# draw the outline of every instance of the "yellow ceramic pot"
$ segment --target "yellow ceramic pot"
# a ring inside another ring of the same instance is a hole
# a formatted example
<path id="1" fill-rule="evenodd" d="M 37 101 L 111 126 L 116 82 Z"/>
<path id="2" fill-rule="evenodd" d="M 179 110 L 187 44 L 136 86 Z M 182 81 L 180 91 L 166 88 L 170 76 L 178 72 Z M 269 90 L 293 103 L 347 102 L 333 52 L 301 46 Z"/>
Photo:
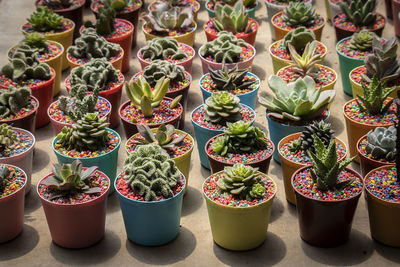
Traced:
<path id="1" fill-rule="evenodd" d="M 122 65 L 122 61 L 124 54 L 124 52 L 122 48 L 121 48 L 117 58 L 113 59 L 114 60 L 109 61 L 113 66 L 116 69 L 120 71 L 121 71 Z M 83 65 L 88 62 L 78 63 L 74 62 L 72 59 L 73 57 L 69 54 L 67 52 L 67 59 L 69 64 L 71 68 L 72 69 L 79 66 Z"/>
<path id="2" fill-rule="evenodd" d="M 197 29 L 197 25 L 194 21 L 194 29 L 191 31 L 182 35 L 176 36 L 169 36 L 171 37 L 178 41 L 178 42 L 186 44 L 192 47 L 194 46 L 196 29 Z M 146 41 L 151 40 L 159 36 L 149 33 L 145 30 L 145 25 L 147 24 L 143 24 L 142 29 L 143 33 L 144 31 Z"/>

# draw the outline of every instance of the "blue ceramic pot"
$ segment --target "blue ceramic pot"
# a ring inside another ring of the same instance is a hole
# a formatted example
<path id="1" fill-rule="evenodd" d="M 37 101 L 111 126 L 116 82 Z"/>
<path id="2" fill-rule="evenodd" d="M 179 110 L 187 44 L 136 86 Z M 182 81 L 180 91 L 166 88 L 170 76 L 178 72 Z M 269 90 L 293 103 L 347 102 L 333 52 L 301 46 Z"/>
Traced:
<path id="1" fill-rule="evenodd" d="M 117 132 L 111 129 L 107 128 L 107 131 L 112 133 L 118 137 L 119 141 L 118 145 L 112 150 L 107 153 L 95 157 L 85 158 L 76 158 L 63 155 L 55 149 L 55 142 L 58 140 L 56 136 L 53 140 L 52 145 L 53 150 L 57 157 L 58 162 L 61 164 L 71 164 L 74 160 L 79 159 L 82 163 L 84 168 L 85 167 L 97 166 L 99 171 L 101 171 L 109 177 L 111 186 L 110 187 L 110 193 L 114 192 L 114 187 L 112 186 L 116 177 L 118 158 L 118 153 L 121 141 L 121 138 Z"/>
<path id="2" fill-rule="evenodd" d="M 182 189 L 178 194 L 171 198 L 165 200 L 148 202 L 130 199 L 121 194 L 118 190 L 116 190 L 119 199 L 127 235 L 128 239 L 137 244 L 148 246 L 157 246 L 165 244 L 175 239 L 179 232 L 184 189 Z M 120 175 L 118 177 L 114 182 L 114 187 L 116 187 L 116 182 Z M 186 180 L 184 177 L 184 182 L 186 186 Z"/>
<path id="3" fill-rule="evenodd" d="M 256 19 L 255 16 L 255 12 L 258 6 L 258 1 L 256 1 L 256 6 L 254 8 L 250 9 L 245 9 L 245 14 L 248 14 L 250 18 Z M 215 11 L 208 8 L 208 4 L 210 1 L 211 0 L 207 0 L 205 4 L 205 9 L 207 10 L 208 14 L 208 15 L 210 19 L 215 17 Z"/>
<path id="4" fill-rule="evenodd" d="M 240 100 L 240 103 L 244 104 L 250 107 L 254 110 L 257 102 L 257 96 L 260 85 L 260 81 L 259 77 L 254 74 L 250 72 L 248 72 L 247 76 L 255 77 L 257 81 L 256 82 L 257 85 L 255 90 L 252 91 L 244 94 L 239 94 L 237 95 Z M 212 92 L 205 90 L 203 86 L 202 88 L 202 83 L 205 78 L 210 74 L 208 73 L 204 75 L 203 75 L 200 80 L 199 82 L 203 97 L 203 101 L 204 103 L 206 99 L 212 95 Z"/>

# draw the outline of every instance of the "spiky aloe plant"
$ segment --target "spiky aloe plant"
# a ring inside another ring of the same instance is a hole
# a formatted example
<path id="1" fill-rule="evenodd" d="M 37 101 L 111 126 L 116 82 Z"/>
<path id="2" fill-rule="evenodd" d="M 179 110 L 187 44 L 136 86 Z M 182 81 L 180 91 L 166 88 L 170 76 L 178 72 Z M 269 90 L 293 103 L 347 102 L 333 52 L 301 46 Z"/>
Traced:
<path id="1" fill-rule="evenodd" d="M 249 15 L 244 13 L 244 7 L 242 1 L 237 1 L 234 6 L 217 4 L 215 7 L 215 12 L 216 18 L 213 22 L 213 24 L 218 31 L 224 31 L 233 32 L 234 34 L 239 33 L 248 33 L 251 29 L 249 21 Z"/>
<path id="2" fill-rule="evenodd" d="M 376 0 L 353 0 L 350 4 L 344 3 L 345 2 L 340 3 L 341 10 L 344 12 L 348 20 L 352 21 L 354 24 L 363 26 L 364 25 L 370 25 L 374 23 L 375 23 L 377 16 L 375 11 L 376 7 Z"/>
<path id="3" fill-rule="evenodd" d="M 321 54 L 317 53 L 316 54 L 317 43 L 318 42 L 314 41 L 310 43 L 307 43 L 305 47 L 304 51 L 301 56 L 295 48 L 295 47 L 290 44 L 288 44 L 288 48 L 290 52 L 290 55 L 293 61 L 293 68 L 292 68 L 295 73 L 301 77 L 303 77 L 307 75 L 313 77 L 315 77 L 315 73 L 313 73 L 313 69 L 315 65 L 316 64 L 322 60 Z"/>
<path id="4" fill-rule="evenodd" d="M 214 84 L 213 88 L 217 90 L 226 91 L 232 91 L 236 89 L 247 89 L 251 87 L 257 80 L 249 80 L 245 81 L 244 79 L 250 70 L 248 69 L 239 70 L 237 64 L 233 69 L 228 69 L 224 63 L 222 65 L 222 69 L 218 70 L 214 70 L 209 66 L 208 66 L 210 77 Z"/>

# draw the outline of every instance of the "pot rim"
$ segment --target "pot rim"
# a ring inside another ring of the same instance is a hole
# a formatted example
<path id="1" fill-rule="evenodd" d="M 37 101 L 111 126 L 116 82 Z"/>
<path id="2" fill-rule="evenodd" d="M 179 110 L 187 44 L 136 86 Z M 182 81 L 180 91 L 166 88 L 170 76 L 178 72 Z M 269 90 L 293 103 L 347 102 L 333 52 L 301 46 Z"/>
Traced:
<path id="1" fill-rule="evenodd" d="M 76 26 L 74 22 L 71 20 L 67 18 L 62 18 L 62 20 L 66 20 L 74 26 L 69 29 L 64 31 L 54 33 L 40 32 L 39 33 L 46 37 L 51 37 L 68 34 L 73 34 L 73 32 Z M 31 24 L 27 22 L 21 26 L 21 30 L 24 35 L 30 34 L 24 30 L 23 27 L 26 25 Z"/>
<path id="2" fill-rule="evenodd" d="M 246 43 L 248 48 L 252 49 L 254 52 L 254 54 L 249 58 L 243 61 L 241 61 L 233 63 L 226 63 L 225 66 L 227 66 L 229 69 L 229 66 L 233 66 L 250 62 L 252 62 L 253 61 L 256 55 L 256 51 L 255 47 L 251 45 L 248 43 Z M 201 60 L 205 62 L 209 65 L 211 64 L 213 65 L 222 66 L 222 63 L 214 62 L 209 60 L 205 58 L 201 55 L 200 51 L 205 44 L 204 44 L 200 46 L 198 54 Z"/>
<path id="3" fill-rule="evenodd" d="M 174 62 L 174 64 L 181 65 L 185 64 L 190 61 L 193 60 L 196 54 L 196 52 L 193 47 L 190 46 L 184 43 L 178 42 L 178 45 L 181 45 L 187 48 L 190 48 L 193 53 L 193 55 L 185 60 L 181 62 Z M 143 59 L 141 51 L 141 48 L 139 48 L 137 53 L 137 57 L 139 60 L 144 62 L 150 65 L 153 61 L 150 61 Z M 167 60 L 165 61 L 169 61 L 169 62 L 171 61 Z"/>
<path id="4" fill-rule="evenodd" d="M 38 99 L 32 95 L 31 94 L 30 99 L 33 99 L 37 104 L 37 106 L 28 113 L 25 115 L 21 117 L 16 118 L 11 120 L 6 120 L 0 119 L 0 123 L 14 122 L 22 119 L 26 118 L 36 112 L 39 108 L 40 104 Z M 0 90 L 4 90 L 5 89 L 1 89 L 0 87 Z"/>
<path id="5" fill-rule="evenodd" d="M 279 29 L 286 32 L 286 31 L 290 32 L 292 30 L 287 30 L 282 28 L 282 27 L 277 26 L 274 22 L 275 17 L 280 16 L 285 11 L 281 11 L 277 13 L 271 18 L 271 24 L 278 29 Z M 309 30 L 315 31 L 322 30 L 322 29 L 325 25 L 326 24 L 326 20 L 321 14 L 317 13 L 315 14 L 317 15 L 322 19 L 323 23 L 317 27 L 313 29 L 311 29 Z M 309 29 L 308 27 L 305 28 Z"/>
<path id="6" fill-rule="evenodd" d="M 22 172 L 25 178 L 24 183 L 20 188 L 8 195 L 3 197 L 0 197 L 0 202 L 10 200 L 8 199 L 14 196 L 23 189 L 26 189 L 27 185 L 28 178 L 26 172 L 21 168 L 11 164 L 3 163 L 1 164 L 4 165 L 9 166 L 16 169 L 17 169 Z M 25 199 L 25 196 L 24 197 Z"/>
<path id="7" fill-rule="evenodd" d="M 336 23 L 335 25 L 335 18 L 344 12 L 338 12 L 332 19 L 332 24 L 334 27 L 344 31 L 350 32 L 353 33 L 358 32 L 362 29 L 355 30 L 357 31 L 352 31 L 342 28 L 338 27 Z M 384 28 L 386 24 L 387 21 L 385 16 L 382 14 L 378 12 L 374 12 L 377 16 L 380 15 L 384 20 L 384 22 L 381 27 L 380 27 L 376 29 L 367 29 L 367 30 L 375 32 L 376 31 L 378 31 Z"/>
<path id="8" fill-rule="evenodd" d="M 270 120 L 281 125 L 286 127 L 297 126 L 306 126 L 310 124 L 311 122 L 315 121 L 315 119 L 306 121 L 301 121 L 305 123 L 300 125 L 295 125 L 283 123 L 278 121 L 274 118 L 269 117 L 268 114 L 272 111 L 268 111 L 268 109 L 266 109 L 266 114 L 267 120 Z M 325 118 L 322 117 L 322 120 L 325 121 L 330 117 L 330 110 L 328 107 L 326 108 L 327 114 Z"/>
<path id="9" fill-rule="evenodd" d="M 60 9 L 50 9 L 54 12 L 64 12 L 75 11 L 75 10 L 80 8 L 84 5 L 86 1 L 84 0 L 77 0 L 79 1 L 79 5 L 75 7 L 64 8 Z M 39 2 L 42 2 L 42 0 L 36 0 L 35 2 L 35 6 L 38 7 L 39 7 Z M 40 5 L 41 8 L 44 5 Z"/>
<path id="10" fill-rule="evenodd" d="M 362 153 L 361 154 L 360 147 L 361 141 L 362 141 L 367 138 L 367 135 L 369 134 L 364 134 L 357 142 L 357 148 L 358 154 L 360 158 L 365 158 L 373 162 L 373 163 L 385 165 L 391 165 L 395 164 L 395 162 L 391 162 L 385 161 L 386 162 L 379 161 L 373 158 L 366 156 Z"/>

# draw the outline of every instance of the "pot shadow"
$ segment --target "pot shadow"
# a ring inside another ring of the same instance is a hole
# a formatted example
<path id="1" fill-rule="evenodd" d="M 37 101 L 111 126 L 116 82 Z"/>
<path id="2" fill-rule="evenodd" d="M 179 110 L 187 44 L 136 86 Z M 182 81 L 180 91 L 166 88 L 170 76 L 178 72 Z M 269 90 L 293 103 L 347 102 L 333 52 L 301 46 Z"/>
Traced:
<path id="1" fill-rule="evenodd" d="M 36 173 L 40 171 L 46 167 L 49 163 L 50 159 L 49 152 L 47 152 L 43 150 L 36 147 L 34 150 L 33 159 L 34 165 L 33 163 L 32 169 L 32 173 Z M 32 188 L 32 189 L 36 190 L 33 188 Z"/>
<path id="2" fill-rule="evenodd" d="M 50 123 L 45 126 L 38 129 L 35 129 L 35 133 L 34 135 L 37 143 L 38 142 L 47 140 L 51 140 L 52 141 L 55 136 L 54 133 L 51 123 Z"/>
<path id="3" fill-rule="evenodd" d="M 265 43 L 263 42 L 256 41 L 254 46 L 257 52 L 258 51 L 264 51 L 266 50 L 265 45 Z"/>
<path id="4" fill-rule="evenodd" d="M 344 122 L 342 120 L 332 116 L 330 116 L 328 120 L 328 123 L 331 123 L 332 129 L 334 130 L 334 134 L 335 136 L 339 136 L 345 129 Z"/>
<path id="5" fill-rule="evenodd" d="M 6 261 L 18 258 L 23 256 L 33 250 L 37 245 L 39 241 L 39 235 L 37 231 L 32 227 L 28 225 L 24 224 L 22 233 L 14 239 L 6 243 L 0 244 L 0 261 Z"/>
<path id="6" fill-rule="evenodd" d="M 187 188 L 186 194 L 184 195 L 182 211 L 182 216 L 186 216 L 193 213 L 199 209 L 203 204 L 204 200 L 201 192 L 193 187 L 189 186 Z"/>
<path id="7" fill-rule="evenodd" d="M 262 81 L 266 79 L 266 74 L 265 70 L 261 67 L 257 65 L 252 65 L 252 67 L 251 72 L 258 76 L 260 79 Z"/>
<path id="8" fill-rule="evenodd" d="M 189 256 L 194 250 L 196 246 L 196 239 L 193 233 L 185 227 L 181 227 L 180 232 L 176 239 L 167 244 L 160 246 L 153 247 L 149 246 L 145 246 L 139 245 L 134 243 L 128 239 L 126 241 L 126 248 L 129 254 L 134 258 L 143 263 L 154 265 L 166 265 L 175 263 L 183 260 Z"/>
<path id="9" fill-rule="evenodd" d="M 384 245 L 374 240 L 374 247 L 378 254 L 387 259 L 393 262 L 399 263 L 400 265 L 400 248 L 392 247 Z"/>
<path id="10" fill-rule="evenodd" d="M 367 236 L 363 233 L 357 230 L 352 229 L 349 239 L 346 243 L 340 246 L 331 248 L 327 248 L 315 247 L 310 245 L 303 241 L 300 245 L 307 256 L 315 261 L 325 265 L 341 266 L 346 265 L 346 266 L 359 264 L 365 261 L 370 258 L 372 254 L 374 249 L 374 245 L 372 240 Z"/>
<path id="11" fill-rule="evenodd" d="M 78 265 L 84 266 L 86 265 L 103 263 L 111 258 L 117 254 L 121 247 L 121 241 L 119 237 L 113 232 L 109 230 L 106 230 L 103 239 L 94 245 L 90 247 L 81 249 L 67 249 L 59 246 L 52 242 L 50 246 L 50 252 L 53 258 L 59 262 L 64 264 L 77 266 Z"/>
<path id="12" fill-rule="evenodd" d="M 279 198 L 275 197 L 273 201 L 272 208 L 270 216 L 270 222 L 268 223 L 271 223 L 275 221 L 281 217 L 284 211 L 284 206 L 282 202 Z"/>
<path id="13" fill-rule="evenodd" d="M 222 262 L 227 265 L 232 266 L 247 266 L 251 262 L 262 262 L 264 266 L 271 266 L 278 263 L 285 257 L 286 253 L 286 246 L 282 239 L 273 233 L 268 231 L 266 238 L 263 244 L 256 248 L 251 250 L 245 251 L 233 251 L 227 250 L 219 246 L 214 242 L 213 249 L 215 256 Z"/>
<path id="14" fill-rule="evenodd" d="M 204 179 L 205 179 L 211 175 L 211 171 L 207 169 L 201 165 L 201 174 Z"/>
<path id="15" fill-rule="evenodd" d="M 292 204 L 286 200 L 286 203 L 287 209 L 291 216 L 292 216 L 296 218 L 297 218 L 298 214 L 297 216 L 297 210 L 296 206 Z"/>
<path id="16" fill-rule="evenodd" d="M 36 189 L 33 185 L 31 189 L 31 190 L 25 197 L 25 207 L 24 205 L 25 221 L 27 218 L 27 214 L 29 214 L 35 211 L 41 207 L 41 204 L 40 199 L 36 192 Z"/>
<path id="17" fill-rule="evenodd" d="M 108 196 L 107 203 L 107 214 L 114 213 L 120 210 L 120 205 L 118 197 L 116 192 L 113 192 L 112 194 Z"/>

